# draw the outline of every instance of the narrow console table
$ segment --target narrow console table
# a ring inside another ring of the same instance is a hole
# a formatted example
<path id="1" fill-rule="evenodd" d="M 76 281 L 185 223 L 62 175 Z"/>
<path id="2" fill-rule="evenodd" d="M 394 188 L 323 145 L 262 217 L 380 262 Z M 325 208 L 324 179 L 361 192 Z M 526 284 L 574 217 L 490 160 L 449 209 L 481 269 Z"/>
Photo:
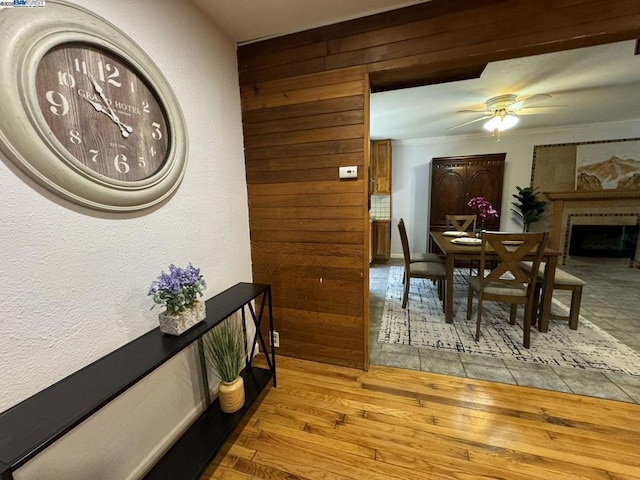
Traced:
<path id="1" fill-rule="evenodd" d="M 244 326 L 247 309 L 256 328 L 255 338 L 245 348 L 251 347 L 248 363 L 242 374 L 245 385 L 245 404 L 242 410 L 233 414 L 222 414 L 217 400 L 209 402 L 205 366 L 201 344 L 199 350 L 205 394 L 208 406 L 191 426 L 149 472 L 144 479 L 198 479 L 215 456 L 225 440 L 270 380 L 276 385 L 275 351 L 268 349 L 260 328 L 266 311 L 268 318 L 270 339 L 274 333 L 270 285 L 239 283 L 206 301 L 207 318 L 179 337 L 162 334 L 157 328 L 140 337 L 0 414 L 0 480 L 13 480 L 13 472 L 119 395 L 194 342 L 199 341 L 202 335 L 234 313 L 241 311 Z M 265 355 L 268 368 L 254 367 L 251 362 L 257 341 Z M 254 309 L 251 303 L 254 299 L 259 308 Z"/>

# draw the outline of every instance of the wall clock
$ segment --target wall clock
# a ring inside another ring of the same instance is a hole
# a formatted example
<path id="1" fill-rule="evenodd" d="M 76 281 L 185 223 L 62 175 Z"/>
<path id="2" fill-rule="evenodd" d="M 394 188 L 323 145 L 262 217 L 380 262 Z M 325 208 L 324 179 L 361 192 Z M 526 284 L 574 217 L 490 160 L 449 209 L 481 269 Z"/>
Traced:
<path id="1" fill-rule="evenodd" d="M 42 9 L 0 9 L 0 150 L 32 179 L 51 191 L 83 206 L 106 211 L 129 211 L 147 208 L 164 200 L 178 187 L 186 168 L 187 134 L 184 119 L 177 100 L 170 86 L 156 65 L 135 42 L 110 23 L 85 9 L 65 2 L 49 0 Z"/>

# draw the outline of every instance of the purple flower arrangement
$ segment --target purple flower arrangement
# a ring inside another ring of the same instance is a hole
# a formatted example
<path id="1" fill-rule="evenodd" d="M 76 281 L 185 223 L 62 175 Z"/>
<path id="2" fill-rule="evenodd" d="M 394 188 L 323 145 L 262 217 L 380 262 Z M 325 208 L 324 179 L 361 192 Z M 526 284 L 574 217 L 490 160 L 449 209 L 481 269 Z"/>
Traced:
<path id="1" fill-rule="evenodd" d="M 492 207 L 491 203 L 483 197 L 479 196 L 473 198 L 468 202 L 468 206 L 477 210 L 478 210 L 480 216 L 483 221 L 490 217 L 498 217 L 498 212 Z"/>
<path id="2" fill-rule="evenodd" d="M 170 265 L 168 274 L 163 271 L 157 279 L 153 281 L 149 290 L 148 295 L 153 297 L 154 303 L 166 306 L 167 313 L 172 313 L 185 311 L 193 305 L 197 300 L 198 296 L 202 297 L 206 284 L 204 278 L 200 273 L 200 269 L 193 267 L 190 262 L 187 268 L 180 268 L 172 264 Z"/>

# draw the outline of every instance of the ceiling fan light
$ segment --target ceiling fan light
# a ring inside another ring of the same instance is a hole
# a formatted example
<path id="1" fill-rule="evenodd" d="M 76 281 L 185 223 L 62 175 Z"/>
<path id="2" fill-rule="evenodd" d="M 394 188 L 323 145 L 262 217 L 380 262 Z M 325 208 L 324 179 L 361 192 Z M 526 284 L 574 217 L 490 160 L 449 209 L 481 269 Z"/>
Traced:
<path id="1" fill-rule="evenodd" d="M 499 125 L 501 121 L 500 117 L 496 116 L 492 116 L 488 121 L 484 123 L 483 128 L 488 131 L 491 132 L 497 130 Z"/>
<path id="2" fill-rule="evenodd" d="M 504 130 L 509 129 L 515 126 L 518 122 L 518 117 L 514 115 L 509 114 L 502 118 L 501 126 L 501 130 Z"/>
<path id="3" fill-rule="evenodd" d="M 508 114 L 503 116 L 494 116 L 486 122 L 483 126 L 484 129 L 491 132 L 498 130 L 499 131 L 503 131 L 511 128 L 518 123 L 518 117 L 512 114 Z"/>

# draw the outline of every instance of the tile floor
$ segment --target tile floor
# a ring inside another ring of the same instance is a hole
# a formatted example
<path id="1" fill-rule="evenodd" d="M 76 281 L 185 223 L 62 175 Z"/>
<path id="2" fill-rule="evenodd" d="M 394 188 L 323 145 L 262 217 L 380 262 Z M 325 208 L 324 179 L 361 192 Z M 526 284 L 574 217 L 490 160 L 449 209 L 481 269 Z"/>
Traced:
<path id="1" fill-rule="evenodd" d="M 531 365 L 521 362 L 489 358 L 476 355 L 442 352 L 416 347 L 377 343 L 377 340 L 384 306 L 389 266 L 404 264 L 398 259 L 392 259 L 388 265 L 371 264 L 370 276 L 370 363 L 486 380 L 580 394 L 640 404 L 640 377 L 585 371 L 539 365 Z M 586 280 L 588 284 L 584 289 L 580 314 L 640 353 L 640 268 L 630 268 L 627 264 L 613 263 L 604 265 L 591 262 L 584 262 L 578 265 L 563 265 L 562 269 Z M 569 293 L 557 291 L 553 295 L 568 306 Z"/>

